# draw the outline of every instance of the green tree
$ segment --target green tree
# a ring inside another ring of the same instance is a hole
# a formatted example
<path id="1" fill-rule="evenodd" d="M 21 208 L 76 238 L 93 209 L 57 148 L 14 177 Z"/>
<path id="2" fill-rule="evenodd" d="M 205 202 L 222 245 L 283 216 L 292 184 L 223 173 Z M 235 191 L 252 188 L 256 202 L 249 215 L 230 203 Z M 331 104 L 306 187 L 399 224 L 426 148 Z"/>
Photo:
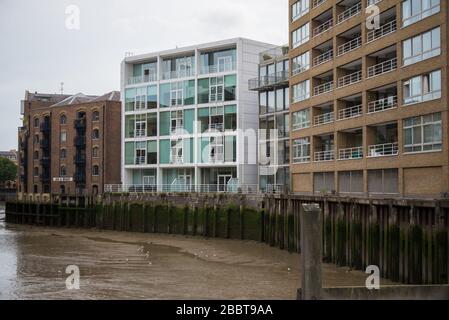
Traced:
<path id="1" fill-rule="evenodd" d="M 13 162 L 6 158 L 0 158 L 0 183 L 2 183 L 15 180 L 17 176 L 17 167 Z"/>

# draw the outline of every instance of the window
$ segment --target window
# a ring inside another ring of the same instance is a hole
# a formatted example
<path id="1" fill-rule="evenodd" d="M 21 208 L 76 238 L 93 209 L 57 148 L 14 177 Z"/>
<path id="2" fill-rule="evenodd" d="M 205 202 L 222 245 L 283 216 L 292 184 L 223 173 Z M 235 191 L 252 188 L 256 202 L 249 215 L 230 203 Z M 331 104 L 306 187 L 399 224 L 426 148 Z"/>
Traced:
<path id="1" fill-rule="evenodd" d="M 293 98 L 292 96 L 293 103 L 299 102 L 310 98 L 310 80 L 306 80 L 306 81 L 300 83 L 293 86 Z"/>
<path id="2" fill-rule="evenodd" d="M 92 157 L 94 158 L 98 158 L 99 156 L 99 148 L 97 147 L 93 147 L 92 152 Z"/>
<path id="3" fill-rule="evenodd" d="M 442 126 L 441 113 L 436 113 L 428 115 L 410 118 L 404 120 L 404 152 L 409 153 L 414 152 L 437 151 L 442 151 Z"/>
<path id="4" fill-rule="evenodd" d="M 310 35 L 310 28 L 309 23 L 307 23 L 296 30 L 292 32 L 292 38 L 293 48 L 296 48 L 308 41 L 309 41 Z"/>
<path id="5" fill-rule="evenodd" d="M 422 34 L 406 40 L 403 43 L 403 64 L 408 65 L 440 55 L 441 51 L 440 47 L 441 45 L 441 31 L 439 27 L 432 30 Z"/>
<path id="6" fill-rule="evenodd" d="M 39 175 L 39 168 L 38 167 L 34 167 L 33 172 L 34 177 L 38 177 Z"/>
<path id="7" fill-rule="evenodd" d="M 298 0 L 300 1 L 296 1 L 292 6 L 292 21 L 295 21 L 308 12 L 309 12 L 309 1 L 311 0 Z"/>
<path id="8" fill-rule="evenodd" d="M 411 104 L 423 102 L 441 98 L 441 69 L 433 72 L 412 78 L 404 82 L 404 104 Z"/>
<path id="9" fill-rule="evenodd" d="M 92 169 L 92 175 L 95 176 L 99 176 L 99 167 L 98 165 L 94 165 Z"/>
<path id="10" fill-rule="evenodd" d="M 34 160 L 38 160 L 39 158 L 39 151 L 35 151 L 34 154 Z"/>
<path id="11" fill-rule="evenodd" d="M 63 131 L 60 133 L 60 141 L 61 143 L 65 143 L 67 140 L 67 132 Z"/>
<path id="12" fill-rule="evenodd" d="M 92 133 L 92 137 L 94 140 L 98 140 L 100 137 L 99 129 L 94 129 Z"/>
<path id="13" fill-rule="evenodd" d="M 295 130 L 306 128 L 310 127 L 311 123 L 310 118 L 310 109 L 305 109 L 307 110 L 303 110 L 296 112 L 292 113 L 292 129 Z"/>
<path id="14" fill-rule="evenodd" d="M 293 162 L 296 163 L 300 163 L 309 162 L 310 160 L 310 138 L 306 137 L 307 138 L 304 138 L 293 140 Z"/>
<path id="15" fill-rule="evenodd" d="M 63 125 L 67 124 L 67 116 L 63 114 L 63 115 L 60 116 L 60 124 Z"/>
<path id="16" fill-rule="evenodd" d="M 175 111 L 171 112 L 171 131 L 174 132 L 179 131 L 183 129 L 183 111 L 181 110 L 177 110 L 179 111 Z"/>
<path id="17" fill-rule="evenodd" d="M 310 53 L 309 51 L 304 53 L 303 54 L 292 59 L 292 74 L 295 75 L 303 72 L 310 69 Z"/>
<path id="18" fill-rule="evenodd" d="M 34 118 L 34 127 L 37 128 L 39 127 L 39 118 Z"/>
<path id="19" fill-rule="evenodd" d="M 440 0 L 406 0 L 402 2 L 402 16 L 403 28 L 417 22 L 423 19 L 439 12 L 440 10 Z"/>
<path id="20" fill-rule="evenodd" d="M 94 121 L 95 122 L 100 120 L 100 115 L 99 111 L 94 111 L 92 114 L 92 121 Z"/>
<path id="21" fill-rule="evenodd" d="M 65 149 L 61 149 L 60 152 L 60 159 L 63 160 L 67 158 L 67 150 Z"/>
<path id="22" fill-rule="evenodd" d="M 61 166 L 60 169 L 60 177 L 66 177 L 67 175 L 67 171 L 65 166 Z"/>

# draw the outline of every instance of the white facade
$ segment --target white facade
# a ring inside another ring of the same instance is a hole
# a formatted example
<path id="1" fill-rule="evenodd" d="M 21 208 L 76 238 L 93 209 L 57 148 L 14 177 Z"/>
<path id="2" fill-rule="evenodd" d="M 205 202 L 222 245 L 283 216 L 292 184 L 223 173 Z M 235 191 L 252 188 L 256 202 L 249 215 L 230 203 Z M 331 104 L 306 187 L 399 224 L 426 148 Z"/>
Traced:
<path id="1" fill-rule="evenodd" d="M 248 89 L 248 79 L 258 77 L 259 53 L 273 47 L 274 45 L 238 38 L 195 46 L 129 57 L 122 62 L 121 78 L 122 106 L 122 186 L 118 186 L 119 191 L 201 191 L 205 192 L 226 191 L 256 191 L 258 182 L 257 147 L 258 118 L 259 112 L 258 94 Z"/>

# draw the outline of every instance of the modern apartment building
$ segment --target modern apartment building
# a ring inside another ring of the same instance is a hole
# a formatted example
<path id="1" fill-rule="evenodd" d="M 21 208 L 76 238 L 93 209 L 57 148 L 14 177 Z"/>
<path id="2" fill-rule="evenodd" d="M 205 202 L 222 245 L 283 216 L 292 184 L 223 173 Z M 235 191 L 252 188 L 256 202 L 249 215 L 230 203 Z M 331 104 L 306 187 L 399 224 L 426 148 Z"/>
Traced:
<path id="1" fill-rule="evenodd" d="M 123 135 L 122 174 L 123 186 L 110 186 L 111 190 L 136 191 L 199 191 L 203 192 L 230 191 L 256 191 L 258 180 L 257 149 L 258 109 L 258 93 L 248 90 L 248 80 L 258 76 L 259 53 L 273 47 L 273 45 L 245 39 L 238 38 L 193 46 L 129 57 L 122 62 L 122 76 L 123 112 L 122 123 Z"/>
<path id="2" fill-rule="evenodd" d="M 290 50 L 291 68 L 290 89 L 292 97 L 291 114 L 292 183 L 294 193 L 335 192 L 342 194 L 421 196 L 446 197 L 449 190 L 448 109 L 448 1 L 433 0 L 290 0 Z"/>
<path id="3" fill-rule="evenodd" d="M 95 196 L 103 193 L 104 184 L 120 183 L 121 125 L 120 127 L 121 112 L 120 93 L 115 91 L 101 96 L 88 96 L 80 93 L 75 95 L 59 95 L 36 93 L 31 93 L 27 91 L 21 107 L 21 111 L 23 118 L 23 126 L 19 128 L 19 182 L 18 191 L 21 198 L 31 200 L 50 199 L 55 200 L 61 197 L 74 196 L 80 197 Z"/>
<path id="4" fill-rule="evenodd" d="M 286 192 L 290 191 L 290 177 L 289 168 L 290 164 L 289 111 L 290 98 L 289 91 L 289 67 L 288 46 L 281 46 L 259 53 L 259 77 L 249 80 L 249 88 L 259 93 L 259 151 L 258 155 L 259 171 L 259 190 L 264 193 L 273 193 Z"/>

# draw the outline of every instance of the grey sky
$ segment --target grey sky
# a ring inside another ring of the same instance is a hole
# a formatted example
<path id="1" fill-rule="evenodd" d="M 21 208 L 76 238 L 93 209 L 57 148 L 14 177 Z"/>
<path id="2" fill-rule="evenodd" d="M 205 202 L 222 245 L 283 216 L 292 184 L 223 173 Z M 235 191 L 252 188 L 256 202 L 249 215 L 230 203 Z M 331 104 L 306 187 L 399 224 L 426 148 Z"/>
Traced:
<path id="1" fill-rule="evenodd" d="M 26 90 L 53 93 L 59 92 L 61 80 L 65 83 L 64 93 L 102 94 L 114 90 L 119 90 L 120 64 L 125 52 L 142 53 L 235 37 L 244 37 L 275 44 L 285 44 L 288 40 L 288 0 L 94 0 L 0 0 L 0 105 L 1 109 L 0 126 L 0 150 L 7 150 L 17 147 L 17 128 L 20 124 L 19 106 Z M 66 7 L 73 4 L 80 8 L 80 31 L 70 30 L 65 28 Z"/>

